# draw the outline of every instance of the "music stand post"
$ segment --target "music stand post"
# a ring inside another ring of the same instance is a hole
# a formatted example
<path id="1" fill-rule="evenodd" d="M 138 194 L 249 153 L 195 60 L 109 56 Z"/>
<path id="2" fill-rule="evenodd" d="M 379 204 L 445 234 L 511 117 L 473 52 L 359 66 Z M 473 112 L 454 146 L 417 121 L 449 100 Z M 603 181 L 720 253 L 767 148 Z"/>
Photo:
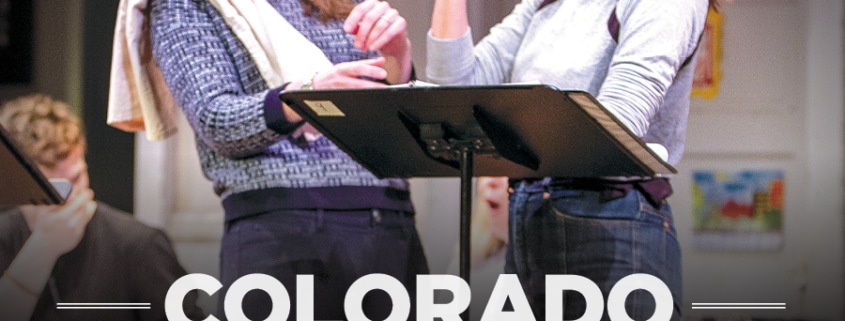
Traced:
<path id="1" fill-rule="evenodd" d="M 460 148 L 461 158 L 460 167 L 461 171 L 460 178 L 461 185 L 460 198 L 460 268 L 459 273 L 462 278 L 470 285 L 470 268 L 471 232 L 472 194 L 472 185 L 473 153 L 469 147 L 463 146 Z"/>
<path id="2" fill-rule="evenodd" d="M 475 154 L 490 154 L 496 157 L 503 157 L 516 163 L 536 170 L 540 161 L 534 152 L 527 148 L 523 140 L 504 122 L 498 120 L 479 105 L 471 106 L 473 122 L 465 122 L 460 125 L 447 125 L 443 123 L 424 123 L 418 124 L 412 119 L 417 118 L 413 113 L 399 113 L 400 117 L 410 133 L 414 136 L 430 157 L 459 168 L 460 172 L 460 265 L 460 276 L 470 285 L 471 218 L 472 214 L 473 174 L 473 162 Z"/>
<path id="3" fill-rule="evenodd" d="M 417 124 L 414 120 L 414 115 L 399 113 L 399 116 L 412 135 L 431 158 L 453 166 L 457 163 L 460 173 L 460 226 L 459 249 L 459 275 L 469 286 L 471 275 L 471 260 L 470 256 L 471 246 L 471 229 L 473 189 L 473 164 L 474 154 L 498 154 L 495 143 L 491 139 L 491 135 L 485 134 L 485 127 L 489 130 L 499 129 L 503 132 L 511 132 L 502 128 L 491 128 L 494 123 L 486 113 L 479 106 L 473 106 L 473 116 L 477 122 L 473 123 L 466 123 L 462 126 L 448 126 L 443 123 L 425 123 Z M 461 314 L 462 320 L 469 320 L 469 308 Z M 511 141 L 511 145 L 499 143 L 500 146 L 522 146 Z"/>
<path id="4" fill-rule="evenodd" d="M 471 226 L 472 200 L 472 188 L 473 152 L 466 142 L 462 142 L 460 148 L 461 159 L 460 164 L 460 180 L 461 184 L 460 199 L 460 252 L 460 268 L 459 275 L 470 285 L 470 275 Z M 462 320 L 469 321 L 469 306 L 462 314 Z"/>

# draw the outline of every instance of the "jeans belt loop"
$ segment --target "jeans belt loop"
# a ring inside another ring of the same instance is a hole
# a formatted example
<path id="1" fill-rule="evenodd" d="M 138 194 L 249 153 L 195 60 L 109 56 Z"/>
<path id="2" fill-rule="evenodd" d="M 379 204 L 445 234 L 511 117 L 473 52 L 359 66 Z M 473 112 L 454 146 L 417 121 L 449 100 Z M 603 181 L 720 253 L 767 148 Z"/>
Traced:
<path id="1" fill-rule="evenodd" d="M 373 208 L 371 211 L 371 219 L 372 225 L 376 225 L 380 223 L 382 220 L 382 215 L 381 211 L 377 208 Z"/>
<path id="2" fill-rule="evenodd" d="M 550 186 L 552 181 L 551 177 L 546 177 L 542 180 L 543 192 L 543 199 L 547 201 L 550 197 L 551 186 Z"/>
<path id="3" fill-rule="evenodd" d="M 324 227 L 324 219 L 325 213 L 323 208 L 319 208 L 317 209 L 316 218 L 316 225 L 318 231 Z"/>

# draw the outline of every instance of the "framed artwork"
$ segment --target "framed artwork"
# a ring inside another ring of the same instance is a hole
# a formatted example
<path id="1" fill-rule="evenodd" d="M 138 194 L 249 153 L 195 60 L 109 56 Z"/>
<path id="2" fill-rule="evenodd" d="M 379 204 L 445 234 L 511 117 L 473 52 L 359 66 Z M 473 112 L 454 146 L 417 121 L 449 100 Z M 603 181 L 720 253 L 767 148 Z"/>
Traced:
<path id="1" fill-rule="evenodd" d="M 25 85 L 31 82 L 33 66 L 33 54 L 32 50 L 33 34 L 33 6 L 31 0 L 0 0 L 0 63 L 0 85 Z"/>
<path id="2" fill-rule="evenodd" d="M 692 88 L 692 97 L 698 97 L 706 99 L 713 99 L 718 95 L 721 76 L 721 48 L 722 28 L 723 18 L 721 14 L 710 8 L 706 21 L 704 33 L 701 40 L 698 59 L 695 67 L 694 78 Z"/>
<path id="3" fill-rule="evenodd" d="M 712 249 L 737 249 L 768 250 L 781 248 L 783 241 L 784 175 L 782 170 L 770 169 L 751 169 L 734 171 L 710 170 L 693 170 L 692 191 L 694 242 L 695 248 Z"/>

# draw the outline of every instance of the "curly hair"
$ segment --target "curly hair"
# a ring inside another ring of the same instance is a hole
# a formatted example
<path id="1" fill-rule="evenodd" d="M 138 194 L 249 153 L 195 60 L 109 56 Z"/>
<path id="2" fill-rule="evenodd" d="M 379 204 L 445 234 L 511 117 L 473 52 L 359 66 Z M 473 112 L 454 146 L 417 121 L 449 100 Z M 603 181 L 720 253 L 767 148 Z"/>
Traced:
<path id="1" fill-rule="evenodd" d="M 37 164 L 51 169 L 59 162 L 64 160 L 77 148 L 85 148 L 85 137 L 79 118 L 72 114 L 67 104 L 54 99 L 47 95 L 37 93 L 16 98 L 5 102 L 0 108 L 0 125 L 11 135 L 23 152 Z"/>

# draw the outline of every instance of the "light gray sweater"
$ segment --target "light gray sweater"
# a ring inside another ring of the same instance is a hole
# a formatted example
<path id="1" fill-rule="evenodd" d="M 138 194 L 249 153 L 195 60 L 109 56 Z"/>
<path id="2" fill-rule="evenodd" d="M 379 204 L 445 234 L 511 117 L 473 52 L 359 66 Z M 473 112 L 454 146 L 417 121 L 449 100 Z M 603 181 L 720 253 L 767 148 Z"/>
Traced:
<path id="1" fill-rule="evenodd" d="M 682 156 L 694 68 L 694 56 L 704 27 L 708 6 L 707 0 L 558 0 L 538 10 L 542 0 L 523 0 L 502 22 L 492 28 L 489 34 L 474 46 L 469 32 L 460 38 L 452 40 L 435 39 L 429 32 L 428 41 L 427 79 L 432 82 L 447 85 L 459 85 L 537 82 L 552 85 L 560 89 L 574 89 L 587 91 L 593 95 L 635 134 L 648 143 L 660 143 L 668 149 L 670 164 L 676 165 Z M 609 26 L 614 14 L 619 24 L 616 36 Z"/>

